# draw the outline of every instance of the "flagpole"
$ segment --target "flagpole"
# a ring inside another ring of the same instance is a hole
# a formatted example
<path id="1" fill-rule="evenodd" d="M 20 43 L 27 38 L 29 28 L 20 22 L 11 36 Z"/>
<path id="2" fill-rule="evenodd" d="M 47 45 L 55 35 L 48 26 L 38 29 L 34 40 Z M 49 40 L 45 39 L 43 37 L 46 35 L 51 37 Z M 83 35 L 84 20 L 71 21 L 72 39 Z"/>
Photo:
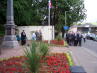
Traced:
<path id="1" fill-rule="evenodd" d="M 48 0 L 48 26 L 50 26 L 50 12 L 51 4 L 51 0 Z M 48 41 L 49 45 L 50 43 L 50 38 Z M 50 27 L 49 30 L 50 32 Z"/>
<path id="2" fill-rule="evenodd" d="M 51 6 L 50 8 L 51 0 L 49 0 L 48 3 L 48 24 L 50 27 L 50 10 Z"/>

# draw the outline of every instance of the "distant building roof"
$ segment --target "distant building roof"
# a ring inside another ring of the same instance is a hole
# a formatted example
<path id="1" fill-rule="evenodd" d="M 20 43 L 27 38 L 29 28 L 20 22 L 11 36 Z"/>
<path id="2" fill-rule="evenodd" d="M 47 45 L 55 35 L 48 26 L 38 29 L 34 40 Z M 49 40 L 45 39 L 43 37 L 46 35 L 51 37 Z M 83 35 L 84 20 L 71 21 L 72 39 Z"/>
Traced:
<path id="1" fill-rule="evenodd" d="M 76 27 L 97 27 L 97 25 L 94 25 L 90 23 L 84 23 L 86 24 L 82 24 Z"/>
<path id="2" fill-rule="evenodd" d="M 69 28 L 74 28 L 78 27 L 78 25 L 73 25 Z"/>

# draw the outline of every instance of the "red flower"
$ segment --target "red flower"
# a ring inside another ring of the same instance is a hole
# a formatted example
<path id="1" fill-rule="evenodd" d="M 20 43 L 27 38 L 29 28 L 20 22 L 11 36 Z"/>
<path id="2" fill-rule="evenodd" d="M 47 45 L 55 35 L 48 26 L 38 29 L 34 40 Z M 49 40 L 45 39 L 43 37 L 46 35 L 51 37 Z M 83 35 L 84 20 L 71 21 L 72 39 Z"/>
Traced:
<path id="1" fill-rule="evenodd" d="M 8 72 L 11 73 L 15 73 L 13 72 Z"/>
<path id="2" fill-rule="evenodd" d="M 18 69 L 14 68 L 7 68 L 6 71 L 16 71 Z"/>

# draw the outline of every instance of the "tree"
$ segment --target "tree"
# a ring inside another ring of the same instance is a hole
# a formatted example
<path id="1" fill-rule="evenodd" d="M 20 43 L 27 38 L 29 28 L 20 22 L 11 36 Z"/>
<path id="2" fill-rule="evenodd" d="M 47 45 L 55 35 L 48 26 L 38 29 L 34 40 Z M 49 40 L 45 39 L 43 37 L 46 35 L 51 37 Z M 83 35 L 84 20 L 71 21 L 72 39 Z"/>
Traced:
<path id="1" fill-rule="evenodd" d="M 83 21 L 84 20 L 86 16 L 85 11 L 86 11 L 84 7 L 84 0 L 50 0 L 52 1 L 51 16 L 51 25 L 54 25 L 57 31 L 58 30 L 60 32 L 62 27 L 65 25 L 65 21 L 67 19 L 67 24 L 66 25 L 70 26 L 74 23 L 76 22 L 76 23 L 80 21 Z M 39 4 L 38 9 L 40 12 L 40 14 L 41 12 L 43 17 L 43 15 L 47 17 L 48 17 L 48 1 L 47 0 L 43 0 L 41 3 L 37 3 Z M 65 11 L 66 13 L 66 19 L 65 18 Z M 44 20 L 49 21 L 47 19 Z M 46 24 L 48 24 L 47 22 Z"/>
<path id="2" fill-rule="evenodd" d="M 67 18 L 67 23 L 66 25 L 71 26 L 74 22 L 78 23 L 76 22 L 82 21 L 84 20 L 86 16 L 85 11 L 86 11 L 84 7 L 84 0 L 50 0 L 52 1 L 51 16 L 51 25 L 54 25 L 56 30 L 58 30 L 60 32 L 62 27 L 65 25 L 65 20 L 66 20 Z M 46 26 L 48 23 L 47 24 L 48 20 L 48 0 L 42 0 L 42 2 L 38 0 L 14 0 L 14 12 L 15 24 L 20 25 L 42 25 L 42 22 L 45 22 Z M 4 24 L 6 19 L 6 1 L 8 0 L 1 0 L 0 3 L 0 24 Z M 65 18 L 65 11 L 66 13 L 66 19 Z"/>
<path id="3" fill-rule="evenodd" d="M 33 0 L 14 0 L 14 4 L 15 16 L 15 23 L 18 25 L 37 25 L 41 24 L 41 19 L 40 21 L 41 18 L 39 14 L 37 12 L 37 8 L 34 4 Z M 32 4 L 33 4 L 33 5 L 32 6 Z M 36 5 L 37 5 L 37 4 L 36 3 Z"/>
<path id="4" fill-rule="evenodd" d="M 6 0 L 0 0 L 0 24 L 4 24 L 5 24 L 6 20 Z M 1 25 L 1 26 L 2 26 L 3 25 Z"/>
<path id="5" fill-rule="evenodd" d="M 71 26 L 74 22 L 78 22 L 84 20 L 86 16 L 85 11 L 86 11 L 84 7 L 84 0 L 52 0 L 53 10 L 54 16 L 53 21 L 54 19 L 53 24 L 57 27 L 55 28 L 60 29 L 57 31 L 61 31 L 61 29 L 65 24 L 65 19 L 66 21 L 67 19 L 67 24 L 65 25 Z M 66 20 L 65 18 L 65 10 L 66 11 Z"/>
<path id="6" fill-rule="evenodd" d="M 23 25 L 40 25 L 41 23 L 41 19 L 40 21 L 41 18 L 39 14 L 37 14 L 37 11 L 35 7 L 33 6 L 32 5 L 33 1 L 32 3 L 32 0 L 13 0 L 14 2 L 14 16 L 15 24 L 20 26 Z M 7 0 L 1 0 L 0 3 L 0 24 L 5 24 L 6 22 L 6 12 L 7 4 Z"/>

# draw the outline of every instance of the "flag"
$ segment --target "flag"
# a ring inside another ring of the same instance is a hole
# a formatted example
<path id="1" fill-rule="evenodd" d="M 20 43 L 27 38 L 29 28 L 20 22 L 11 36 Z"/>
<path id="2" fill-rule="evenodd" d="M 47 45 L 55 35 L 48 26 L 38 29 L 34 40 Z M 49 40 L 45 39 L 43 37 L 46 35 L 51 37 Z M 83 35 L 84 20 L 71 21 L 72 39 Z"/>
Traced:
<path id="1" fill-rule="evenodd" d="M 49 0 L 48 3 L 48 7 L 51 8 L 52 7 L 51 0 Z"/>

